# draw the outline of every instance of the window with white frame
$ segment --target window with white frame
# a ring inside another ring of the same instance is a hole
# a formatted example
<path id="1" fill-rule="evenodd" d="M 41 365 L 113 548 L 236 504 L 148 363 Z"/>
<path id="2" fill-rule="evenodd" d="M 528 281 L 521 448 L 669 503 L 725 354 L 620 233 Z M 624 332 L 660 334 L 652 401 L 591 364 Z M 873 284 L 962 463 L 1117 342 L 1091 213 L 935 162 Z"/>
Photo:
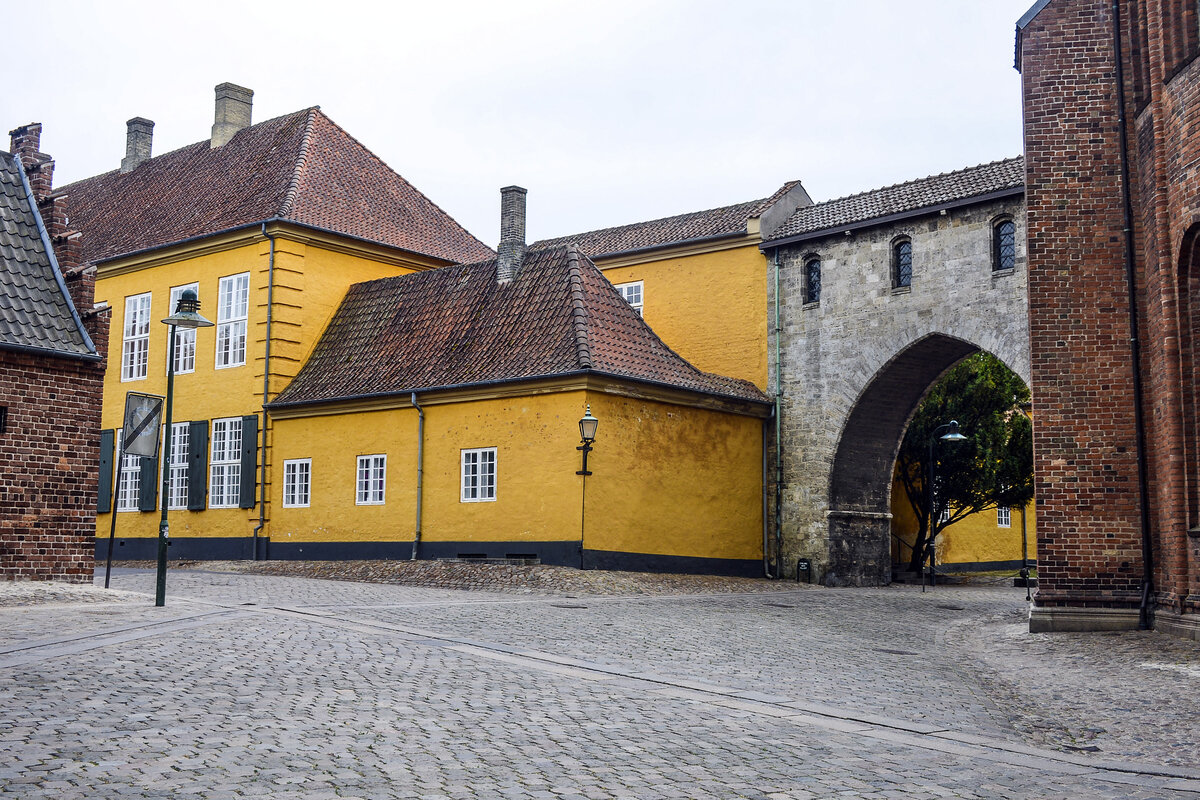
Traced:
<path id="1" fill-rule="evenodd" d="M 642 316 L 643 308 L 643 280 L 615 285 L 615 287 L 621 295 L 638 314 Z"/>
<path id="2" fill-rule="evenodd" d="M 186 422 L 172 424 L 169 479 L 168 508 L 172 510 L 186 509 L 188 501 L 188 464 L 190 433 L 190 425 Z"/>
<path id="3" fill-rule="evenodd" d="M 293 508 L 310 506 L 311 468 L 311 458 L 284 460 L 284 479 L 283 506 Z"/>
<path id="4" fill-rule="evenodd" d="M 211 431 L 209 502 L 209 508 L 230 508 L 237 507 L 239 503 L 240 481 L 241 439 L 242 429 L 240 417 L 213 420 Z"/>
<path id="5" fill-rule="evenodd" d="M 1007 507 L 997 507 L 997 525 L 1001 528 L 1011 528 L 1011 508 Z"/>
<path id="6" fill-rule="evenodd" d="M 139 511 L 141 461 L 140 456 L 122 453 L 121 463 L 118 481 L 118 489 L 116 507 L 117 511 Z M 119 443 L 122 439 L 122 429 L 117 429 L 115 433 L 115 441 Z"/>
<path id="7" fill-rule="evenodd" d="M 142 380 L 147 377 L 151 303 L 151 292 L 126 298 L 124 320 L 121 377 L 122 381 Z"/>
<path id="8" fill-rule="evenodd" d="M 195 369 L 195 353 L 196 329 L 176 326 L 175 333 L 175 365 L 174 370 L 176 374 L 192 373 Z M 170 297 L 169 315 L 173 315 L 176 311 L 179 299 L 184 291 L 191 290 L 198 295 L 199 291 L 197 282 L 187 285 L 171 288 Z"/>
<path id="9" fill-rule="evenodd" d="M 952 512 L 949 502 L 942 507 L 939 517 L 939 522 L 943 524 L 949 522 Z"/>
<path id="10" fill-rule="evenodd" d="M 218 318 L 216 334 L 216 368 L 224 368 L 244 365 L 246 361 L 246 343 L 247 329 L 249 273 L 220 278 L 218 290 Z"/>
<path id="11" fill-rule="evenodd" d="M 386 459 L 386 455 L 375 454 L 371 455 L 359 456 L 357 460 L 356 505 L 377 505 L 385 503 Z"/>
<path id="12" fill-rule="evenodd" d="M 461 502 L 479 502 L 496 501 L 496 448 L 467 449 L 461 450 Z"/>

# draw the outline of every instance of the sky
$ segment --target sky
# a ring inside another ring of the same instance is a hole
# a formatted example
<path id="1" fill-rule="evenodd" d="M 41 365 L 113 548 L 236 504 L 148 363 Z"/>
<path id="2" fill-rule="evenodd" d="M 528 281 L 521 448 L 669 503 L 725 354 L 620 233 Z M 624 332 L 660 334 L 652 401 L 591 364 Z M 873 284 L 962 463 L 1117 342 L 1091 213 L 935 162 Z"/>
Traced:
<path id="1" fill-rule="evenodd" d="M 604 0 L 586 3 L 542 0 L 439 0 L 435 2 L 227 2 L 190 3 L 47 0 L 33 12 L 27 3 L 0 0 L 9 28 L 0 121 L 10 129 L 31 122 L 43 122 L 42 149 L 56 159 L 55 186 L 117 168 L 125 150 L 126 120 L 137 115 L 154 120 L 155 156 L 210 137 L 215 85 L 227 81 L 253 89 L 255 123 L 315 104 L 489 246 L 499 239 L 499 187 L 515 184 L 528 188 L 528 241 L 728 205 L 768 196 L 787 180 L 799 179 L 816 202 L 1021 154 L 1020 75 L 1013 68 L 1015 22 L 1034 0 Z"/>

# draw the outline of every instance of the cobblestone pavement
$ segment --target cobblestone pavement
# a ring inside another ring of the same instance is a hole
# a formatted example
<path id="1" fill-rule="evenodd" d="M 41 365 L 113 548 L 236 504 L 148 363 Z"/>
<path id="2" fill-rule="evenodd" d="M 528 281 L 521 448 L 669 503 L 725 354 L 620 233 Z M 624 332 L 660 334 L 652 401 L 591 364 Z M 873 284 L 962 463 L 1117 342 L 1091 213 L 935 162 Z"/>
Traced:
<path id="1" fill-rule="evenodd" d="M 0 584 L 0 796 L 19 798 L 516 798 L 761 798 L 1200 798 L 1200 646 L 1157 635 L 1032 635 L 1024 630 L 1024 590 L 985 586 L 856 590 L 798 589 L 716 594 L 543 596 L 183 570 L 171 571 L 167 607 L 152 606 L 153 571 L 116 570 L 112 590 L 62 586 L 31 590 L 28 584 Z"/>

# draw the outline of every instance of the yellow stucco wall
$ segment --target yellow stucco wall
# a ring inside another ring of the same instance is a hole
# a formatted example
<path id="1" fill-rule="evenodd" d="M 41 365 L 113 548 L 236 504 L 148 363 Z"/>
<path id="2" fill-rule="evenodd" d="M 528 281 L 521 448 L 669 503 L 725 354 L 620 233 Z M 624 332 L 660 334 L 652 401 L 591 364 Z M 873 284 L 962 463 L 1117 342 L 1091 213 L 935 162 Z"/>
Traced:
<path id="1" fill-rule="evenodd" d="M 585 548 L 630 553 L 737 559 L 761 559 L 761 419 L 591 391 L 570 391 L 444 403 L 425 400 L 426 415 L 422 536 L 424 542 L 577 542 L 586 516 Z M 411 540 L 415 524 L 417 412 L 411 408 L 276 419 L 270 533 L 273 547 L 278 543 Z M 496 447 L 497 485 L 495 502 L 460 502 L 461 449 Z M 386 499 L 384 506 L 356 506 L 354 473 L 358 455 L 387 454 Z M 284 460 L 312 458 L 312 499 L 310 508 L 282 508 Z M 575 474 L 580 467 L 578 420 L 588 402 L 602 423 L 589 464 L 584 515 L 583 479 Z"/>
<path id="2" fill-rule="evenodd" d="M 767 378 L 767 260 L 754 243 L 735 248 L 655 260 L 624 266 L 609 266 L 602 259 L 598 264 L 612 284 L 621 284 L 640 280 L 644 282 L 644 319 L 669 346 L 702 371 L 749 380 L 765 390 Z"/>
<path id="3" fill-rule="evenodd" d="M 1011 511 L 1011 524 L 1009 528 L 998 527 L 997 509 L 990 509 L 967 517 L 942 530 L 939 534 L 936 551 L 938 565 L 965 563 L 1021 560 L 1022 556 L 1021 515 L 1019 508 Z M 893 516 L 892 531 L 908 544 L 914 542 L 917 523 L 912 507 L 908 502 L 901 483 L 894 479 L 891 506 Z M 1035 502 L 1031 502 L 1025 510 L 1028 559 L 1036 559 L 1036 523 Z M 893 561 L 907 563 L 911 555 L 911 549 L 892 539 Z"/>
<path id="4" fill-rule="evenodd" d="M 250 272 L 246 364 L 218 369 L 215 365 L 216 327 L 197 329 L 195 372 L 175 375 L 173 421 L 207 420 L 261 413 L 265 354 L 270 243 L 260 236 L 245 243 L 161 259 L 141 269 L 124 269 L 120 263 L 102 269 L 96 288 L 96 299 L 112 306 L 107 373 L 105 377 L 102 429 L 121 427 L 127 391 L 165 395 L 168 328 L 159 321 L 170 315 L 170 288 L 198 283 L 202 314 L 216 323 L 219 279 L 233 275 Z M 358 255 L 278 236 L 276 247 L 271 356 L 271 393 L 278 393 L 300 369 L 351 283 L 413 271 Z M 143 380 L 120 381 L 126 297 L 152 292 L 148 375 Z M 170 511 L 172 536 L 247 536 L 259 518 L 257 509 L 210 509 L 202 512 Z M 158 512 L 118 511 L 118 537 L 157 537 Z M 97 520 L 97 535 L 107 539 L 110 527 L 110 514 L 99 514 Z"/>

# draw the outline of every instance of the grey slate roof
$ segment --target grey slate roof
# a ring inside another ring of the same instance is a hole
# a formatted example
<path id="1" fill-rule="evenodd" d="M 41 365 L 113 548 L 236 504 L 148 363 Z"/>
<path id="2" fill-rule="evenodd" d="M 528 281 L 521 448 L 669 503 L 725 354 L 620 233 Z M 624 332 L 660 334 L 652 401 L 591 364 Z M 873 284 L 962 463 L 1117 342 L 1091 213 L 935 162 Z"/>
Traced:
<path id="1" fill-rule="evenodd" d="M 39 226 L 40 220 L 16 156 L 0 151 L 0 349 L 29 349 L 70 357 L 96 358 L 96 352 L 76 313 L 49 243 Z"/>
<path id="2" fill-rule="evenodd" d="M 535 242 L 533 248 L 544 248 L 575 244 L 591 258 L 717 237 L 746 235 L 748 220 L 760 215 L 800 183 L 790 180 L 769 197 L 714 209 L 687 213 L 670 217 L 581 233 Z"/>
<path id="3" fill-rule="evenodd" d="M 928 177 L 828 201 L 797 209 L 786 222 L 773 232 L 765 244 L 814 232 L 836 229 L 892 215 L 934 208 L 1005 190 L 1021 189 L 1024 184 L 1024 159 L 1019 156 L 1013 158 Z"/>

